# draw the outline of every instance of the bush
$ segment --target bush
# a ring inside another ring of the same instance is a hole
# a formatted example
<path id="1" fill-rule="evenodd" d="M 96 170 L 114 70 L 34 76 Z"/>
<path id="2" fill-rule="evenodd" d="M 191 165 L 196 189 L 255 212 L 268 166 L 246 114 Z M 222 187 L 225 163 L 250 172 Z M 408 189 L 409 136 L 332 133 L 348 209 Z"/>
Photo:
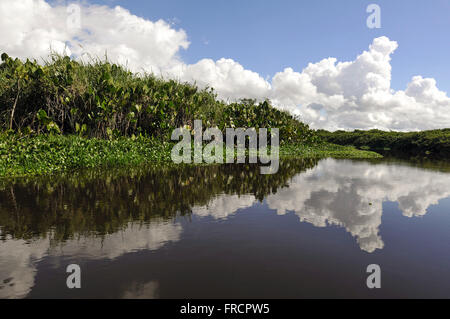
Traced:
<path id="1" fill-rule="evenodd" d="M 352 145 L 362 149 L 370 149 L 378 151 L 388 151 L 393 154 L 400 155 L 426 157 L 441 158 L 446 159 L 450 158 L 450 129 L 442 129 L 440 130 L 433 130 L 417 132 L 390 132 L 378 130 L 370 130 L 368 131 L 356 130 L 352 132 L 342 131 L 330 132 L 322 130 L 317 131 L 318 135 L 323 139 L 328 142 L 341 145 Z"/>
<path id="2" fill-rule="evenodd" d="M 257 103 L 253 100 L 244 100 L 239 103 L 228 104 L 218 100 L 212 89 L 200 89 L 191 84 L 162 79 L 150 74 L 134 74 L 123 67 L 106 61 L 94 60 L 87 63 L 75 61 L 66 56 L 52 55 L 42 66 L 35 61 L 14 59 L 3 53 L 0 68 L 0 124 L 4 128 L 22 132 L 40 134 L 44 132 L 81 135 L 89 137 L 107 138 L 138 135 L 168 138 L 173 129 L 185 125 L 193 126 L 194 119 L 200 119 L 209 127 L 217 126 L 222 129 L 229 127 L 279 127 L 282 141 L 309 143 L 315 142 L 315 136 L 308 126 L 288 113 L 273 108 L 268 101 Z"/>

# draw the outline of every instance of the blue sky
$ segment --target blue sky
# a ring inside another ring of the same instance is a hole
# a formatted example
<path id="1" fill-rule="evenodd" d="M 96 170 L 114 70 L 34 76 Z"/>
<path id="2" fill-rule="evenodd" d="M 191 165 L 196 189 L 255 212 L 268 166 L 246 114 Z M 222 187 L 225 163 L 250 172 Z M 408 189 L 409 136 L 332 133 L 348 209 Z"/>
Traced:
<path id="1" fill-rule="evenodd" d="M 450 55 L 450 0 L 416 1 L 407 0 L 371 1 L 350 0 L 340 1 L 319 0 L 311 1 L 287 0 L 270 1 L 266 0 L 175 0 L 155 1 L 132 0 L 114 1 L 88 1 L 111 6 L 119 5 L 130 10 L 134 14 L 154 21 L 159 19 L 174 22 L 174 28 L 181 28 L 185 30 L 191 43 L 189 49 L 180 51 L 183 60 L 188 63 L 194 63 L 203 58 L 219 59 L 223 57 L 235 59 L 246 68 L 259 73 L 262 77 L 271 76 L 287 67 L 302 69 L 310 62 L 315 62 L 327 57 L 336 57 L 340 61 L 350 61 L 367 48 L 374 38 L 384 35 L 399 43 L 399 47 L 392 56 L 392 88 L 396 90 L 403 89 L 415 74 L 435 78 L 440 90 L 450 92 L 450 76 L 448 59 Z M 367 16 L 366 8 L 369 3 L 376 3 L 381 7 L 382 29 L 369 29 L 366 25 Z"/>

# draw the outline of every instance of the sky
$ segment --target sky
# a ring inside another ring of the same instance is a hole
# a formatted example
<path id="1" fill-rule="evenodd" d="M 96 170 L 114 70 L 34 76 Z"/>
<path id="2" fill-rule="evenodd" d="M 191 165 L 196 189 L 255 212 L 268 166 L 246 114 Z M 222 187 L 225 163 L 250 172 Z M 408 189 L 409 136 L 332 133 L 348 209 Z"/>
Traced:
<path id="1" fill-rule="evenodd" d="M 213 86 L 221 98 L 229 102 L 246 97 L 262 100 L 268 98 L 277 107 L 295 113 L 314 128 L 338 129 L 373 128 L 400 130 L 404 131 L 450 127 L 450 100 L 446 92 L 450 91 L 450 71 L 448 59 L 450 55 L 450 0 L 418 1 L 414 0 L 378 1 L 348 0 L 344 1 L 256 0 L 167 0 L 163 1 L 123 0 L 93 0 L 80 2 L 32 0 L 0 0 L 0 30 L 9 30 L 0 37 L 0 50 L 21 58 L 46 56 L 50 48 L 65 52 L 80 59 L 87 54 L 103 56 L 106 51 L 109 59 L 127 66 L 134 71 L 149 71 L 167 77 L 195 83 L 202 87 Z M 370 14 L 365 10 L 373 2 L 381 8 L 381 28 L 368 28 L 366 22 Z M 73 11 L 73 3 L 79 4 L 79 19 L 74 18 L 78 11 Z"/>
<path id="2" fill-rule="evenodd" d="M 175 27 L 185 29 L 191 44 L 188 50 L 180 52 L 186 63 L 194 63 L 203 58 L 219 59 L 225 57 L 238 61 L 246 68 L 260 73 L 263 77 L 271 76 L 287 67 L 302 68 L 311 62 L 315 62 L 331 56 L 341 61 L 351 61 L 370 44 L 375 37 L 386 36 L 400 44 L 393 58 L 392 88 L 403 89 L 412 77 L 418 74 L 428 77 L 434 77 L 444 91 L 450 92 L 450 67 L 448 59 L 450 55 L 450 0 L 417 1 L 413 0 L 378 1 L 344 0 L 337 1 L 325 0 L 306 1 L 296 0 L 194 0 L 188 1 L 182 0 L 148 1 L 138 0 L 106 1 L 94 1 L 94 3 L 125 6 L 134 14 L 154 21 L 162 18 L 175 23 Z M 370 14 L 365 11 L 371 2 L 380 5 L 382 25 L 380 29 L 369 29 L 366 25 L 366 19 Z"/>

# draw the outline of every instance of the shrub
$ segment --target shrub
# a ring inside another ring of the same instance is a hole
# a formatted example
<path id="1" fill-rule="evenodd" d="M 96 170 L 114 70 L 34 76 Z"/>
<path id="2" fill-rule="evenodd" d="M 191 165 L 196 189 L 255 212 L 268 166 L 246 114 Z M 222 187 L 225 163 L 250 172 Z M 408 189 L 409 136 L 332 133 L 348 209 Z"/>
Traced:
<path id="1" fill-rule="evenodd" d="M 167 138 L 173 129 L 185 125 L 193 126 L 194 119 L 200 119 L 209 127 L 217 126 L 222 129 L 229 127 L 279 127 L 282 141 L 312 143 L 316 141 L 315 133 L 305 124 L 287 112 L 276 109 L 267 101 L 258 104 L 253 100 L 243 100 L 238 103 L 227 104 L 219 100 L 211 88 L 201 89 L 191 84 L 162 79 L 150 74 L 135 74 L 118 65 L 96 59 L 86 63 L 53 54 L 42 66 L 36 61 L 14 59 L 3 53 L 0 68 L 0 122 L 3 128 L 11 129 L 22 132 L 39 134 L 45 132 L 83 135 L 89 137 L 109 138 L 121 136 L 141 135 Z"/>

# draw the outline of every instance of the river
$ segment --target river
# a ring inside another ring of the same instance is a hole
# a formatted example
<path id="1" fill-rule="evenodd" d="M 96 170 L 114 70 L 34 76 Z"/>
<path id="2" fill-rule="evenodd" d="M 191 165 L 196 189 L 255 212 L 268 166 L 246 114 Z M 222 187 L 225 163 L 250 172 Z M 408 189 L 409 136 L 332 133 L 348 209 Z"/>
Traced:
<path id="1" fill-rule="evenodd" d="M 321 160 L 283 160 L 276 175 L 260 175 L 257 165 L 188 166 L 175 168 L 148 167 L 77 172 L 64 175 L 2 181 L 0 185 L 0 298 L 339 298 L 450 297 L 450 165 L 441 163 L 415 163 L 393 160 L 360 161 L 325 159 Z M 378 264 L 381 270 L 381 289 L 369 289 L 366 284 L 367 265 Z M 68 289 L 66 267 L 75 263 L 81 268 L 81 289 Z"/>

